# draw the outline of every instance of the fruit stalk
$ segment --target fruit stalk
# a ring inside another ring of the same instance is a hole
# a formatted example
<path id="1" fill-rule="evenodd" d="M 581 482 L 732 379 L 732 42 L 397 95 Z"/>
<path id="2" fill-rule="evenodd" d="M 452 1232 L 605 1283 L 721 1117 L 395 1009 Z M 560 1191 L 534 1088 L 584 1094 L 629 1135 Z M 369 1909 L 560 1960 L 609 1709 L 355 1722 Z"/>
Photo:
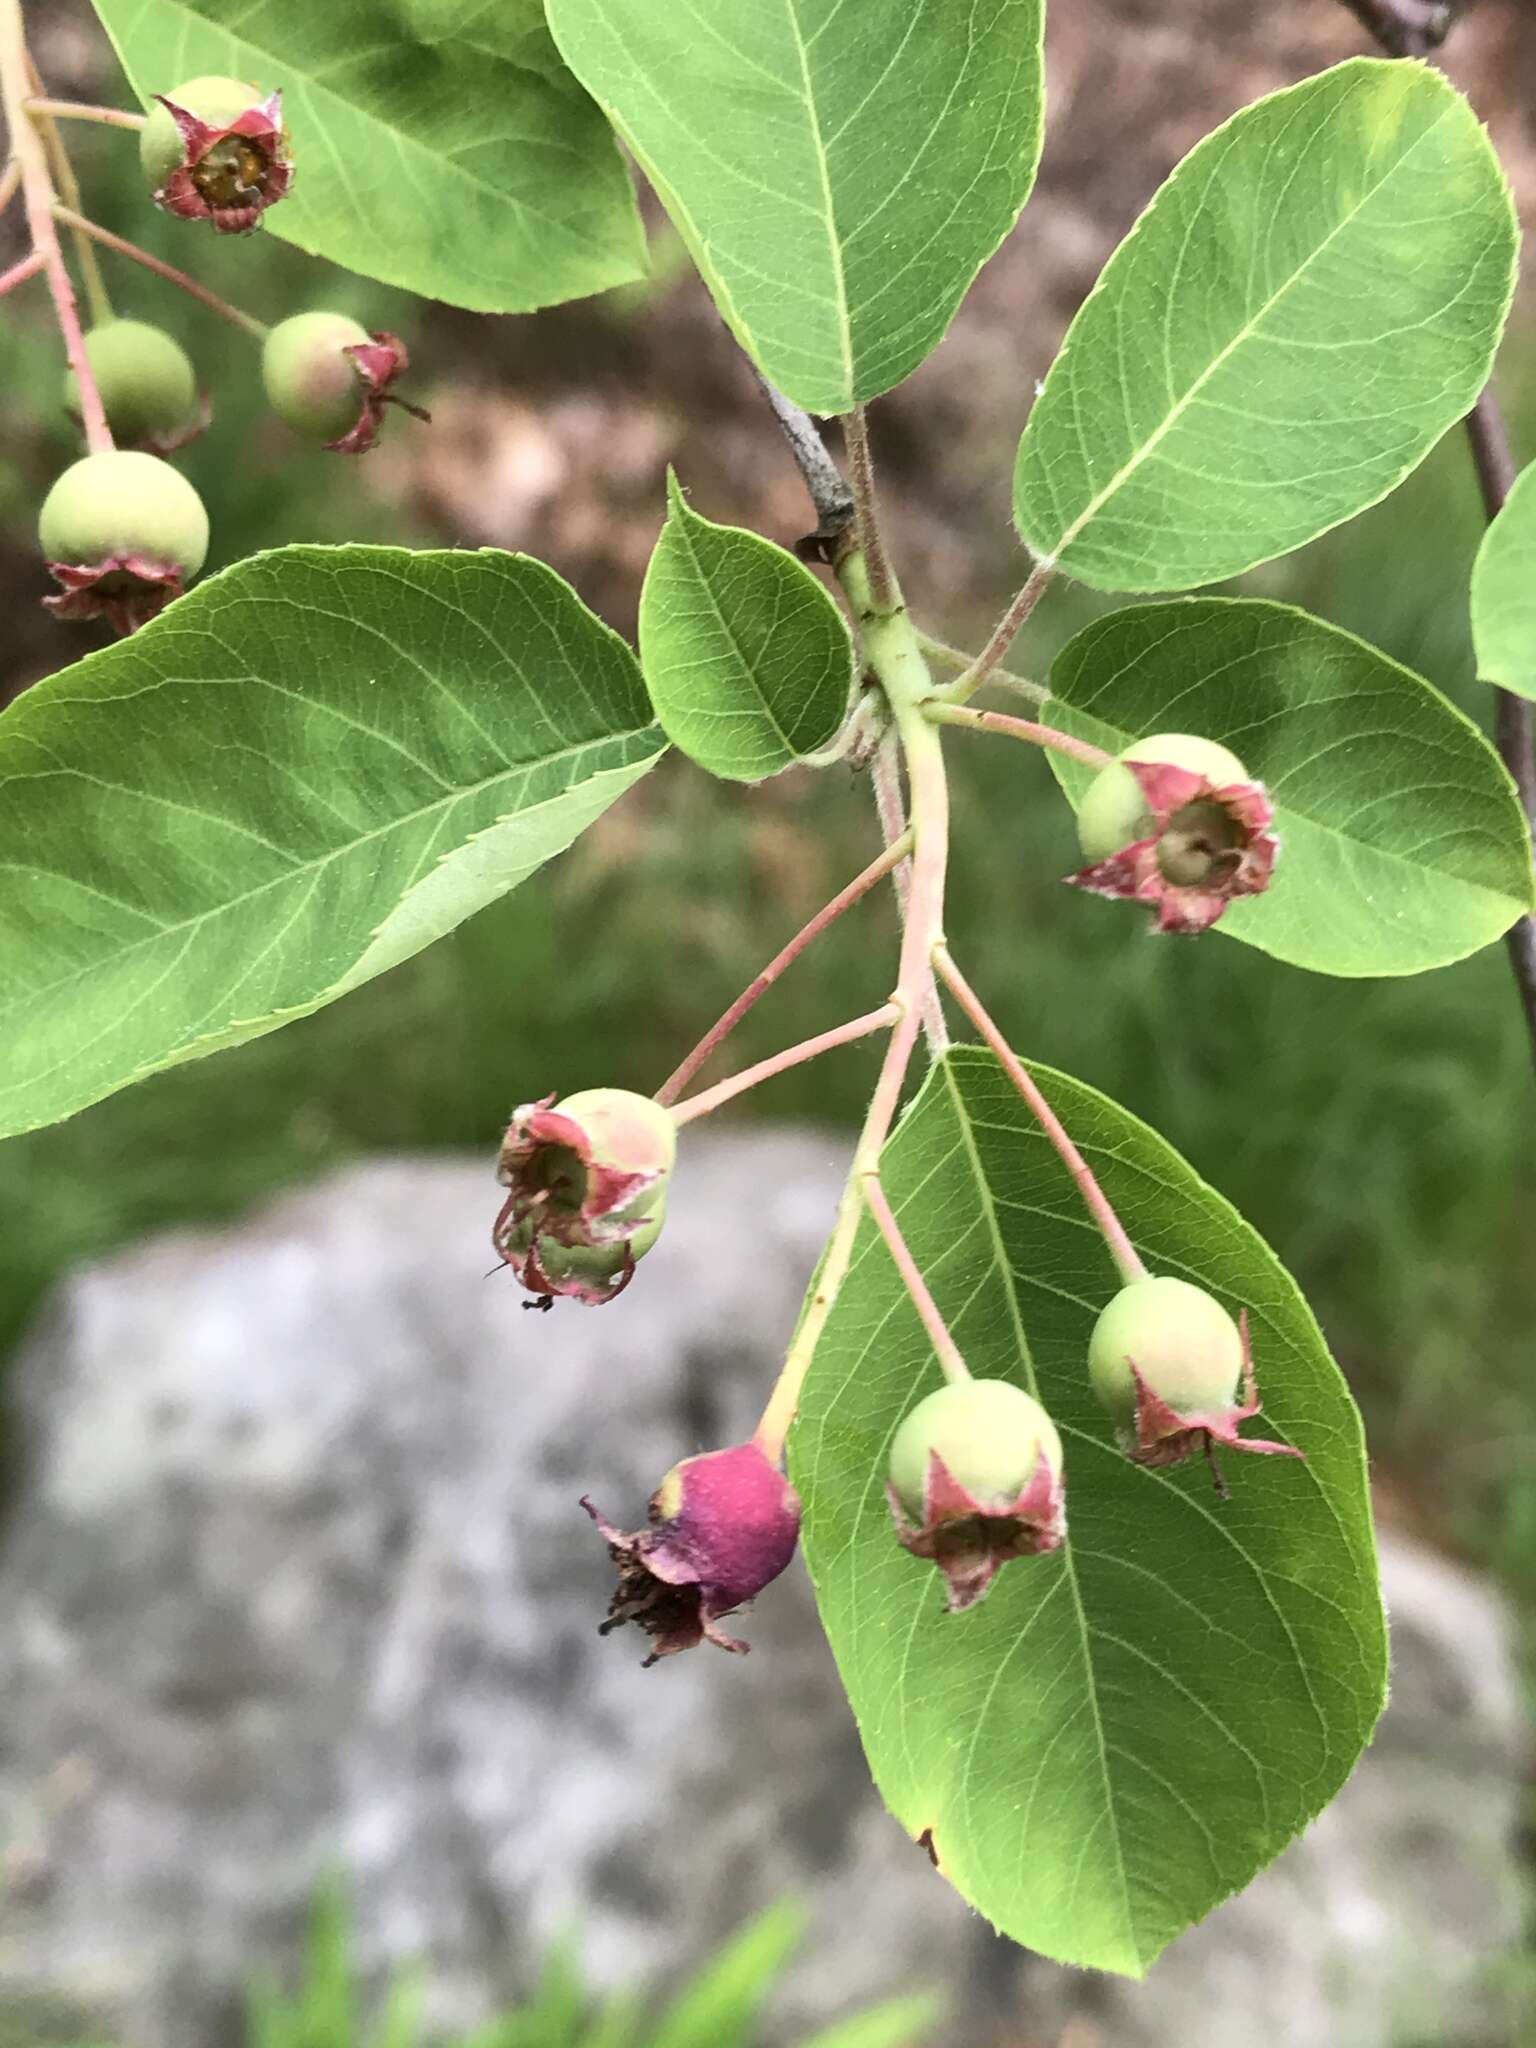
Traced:
<path id="1" fill-rule="evenodd" d="M 735 1028 L 790 965 L 814 941 L 907 856 L 911 836 L 905 833 L 886 849 L 796 933 L 721 1016 L 656 1093 L 655 1100 L 664 1107 L 677 1101 L 683 1090 Z"/>
<path id="2" fill-rule="evenodd" d="M 948 689 L 953 702 L 962 702 L 982 685 L 1002 663 L 1015 637 L 1027 621 L 1052 580 L 1055 567 L 1054 559 L 1042 558 L 1035 566 L 998 624 L 986 645 L 970 666 Z"/>
<path id="3" fill-rule="evenodd" d="M 706 1115 L 748 1090 L 829 1050 L 853 1043 L 895 1024 L 903 1013 L 894 1001 L 782 1050 L 676 1106 L 675 1121 L 680 1126 Z"/>
<path id="4" fill-rule="evenodd" d="M 135 262 L 188 294 L 227 322 L 237 326 L 257 340 L 263 340 L 269 330 L 267 324 L 227 302 L 188 275 L 60 202 L 55 202 L 52 208 L 53 220 L 83 236 L 87 236 Z"/>
<path id="5" fill-rule="evenodd" d="M 110 453 L 114 445 L 103 406 L 87 358 L 75 292 L 62 253 L 52 211 L 56 196 L 43 137 L 25 110 L 30 91 L 29 63 L 20 0 L 0 0 L 0 101 L 4 107 L 12 151 L 18 163 L 30 234 L 48 281 L 66 354 L 77 379 L 81 416 L 88 448 L 92 453 Z"/>
<path id="6" fill-rule="evenodd" d="M 924 705 L 924 715 L 933 722 L 952 725 L 976 731 L 992 732 L 1015 738 L 1074 759 L 1094 769 L 1104 768 L 1114 757 L 1103 749 L 1046 725 L 994 711 L 979 710 L 940 699 Z"/>
<path id="7" fill-rule="evenodd" d="M 1103 1236 L 1117 1268 L 1126 1284 L 1147 1277 L 1147 1270 L 1101 1186 L 1020 1059 L 1008 1043 L 941 941 L 934 951 L 934 967 L 974 1023 L 1037 1118 L 1049 1140 L 1067 1168 Z"/>

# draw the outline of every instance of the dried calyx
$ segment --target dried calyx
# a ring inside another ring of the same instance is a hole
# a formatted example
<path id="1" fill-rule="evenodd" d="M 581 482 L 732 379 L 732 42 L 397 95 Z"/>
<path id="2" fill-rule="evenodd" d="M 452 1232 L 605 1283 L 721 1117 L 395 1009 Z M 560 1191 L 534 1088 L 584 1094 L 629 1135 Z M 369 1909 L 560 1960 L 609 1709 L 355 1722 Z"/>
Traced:
<path id="1" fill-rule="evenodd" d="M 637 1261 L 655 1242 L 664 1219 L 667 1183 L 676 1155 L 676 1127 L 670 1112 L 648 1098 L 626 1090 L 602 1088 L 575 1093 L 556 1106 L 554 1096 L 520 1107 L 510 1123 L 501 1148 L 497 1177 L 509 1191 L 493 1227 L 494 1248 L 527 1289 L 543 1299 L 566 1294 L 594 1306 L 610 1301 L 630 1282 Z"/>
<path id="2" fill-rule="evenodd" d="M 1204 1451 L 1220 1492 L 1225 1490 L 1214 1454 L 1217 1445 L 1241 1451 L 1300 1457 L 1305 1454 L 1289 1444 L 1241 1437 L 1239 1425 L 1260 1412 L 1245 1313 L 1237 1323 L 1208 1292 L 1178 1278 L 1147 1276 L 1125 1286 L 1100 1313 L 1089 1343 L 1089 1373 L 1096 1395 L 1115 1422 L 1121 1446 L 1134 1463 L 1167 1466 Z"/>
<path id="3" fill-rule="evenodd" d="M 225 76 L 210 75 L 191 79 L 167 94 L 159 94 L 140 137 L 141 164 L 156 203 L 179 218 L 207 220 L 218 232 L 243 232 L 257 225 L 263 211 L 286 195 L 293 179 L 290 140 L 283 124 L 280 92 L 264 95 L 256 85 Z"/>
<path id="4" fill-rule="evenodd" d="M 1076 885 L 1106 896 L 1142 901 L 1154 908 L 1159 931 L 1192 934 L 1208 929 L 1236 897 L 1261 893 L 1268 887 L 1280 844 L 1269 830 L 1274 811 L 1264 786 L 1252 780 L 1240 759 L 1226 747 L 1194 735 L 1164 734 L 1133 742 L 1091 782 L 1078 812 L 1078 839 L 1089 865 L 1068 879 Z"/>
<path id="5" fill-rule="evenodd" d="M 967 1380 L 948 1384 L 920 1401 L 898 1428 L 891 1450 L 887 1493 L 899 1542 L 915 1555 L 934 1562 L 946 1580 L 950 1611 L 961 1611 L 982 1599 L 1003 1563 L 1057 1549 L 1066 1536 L 1061 1440 L 1048 1414 L 1034 1397 L 1007 1381 Z"/>
<path id="6" fill-rule="evenodd" d="M 602 1634 L 631 1621 L 645 1630 L 654 1643 L 646 1665 L 707 1640 L 727 1651 L 744 1652 L 750 1647 L 718 1626 L 721 1620 L 746 1604 L 783 1571 L 794 1553 L 802 1514 L 795 1490 L 756 1443 L 745 1443 L 684 1460 L 669 1471 L 651 1498 L 647 1526 L 636 1532 L 620 1532 L 584 1497 L 581 1503 L 596 1524 L 618 1569 L 618 1582 Z"/>
<path id="7" fill-rule="evenodd" d="M 75 463 L 56 480 L 41 509 L 38 532 L 43 552 L 60 592 L 42 600 L 58 617 L 77 619 L 104 617 L 123 635 L 134 630 L 180 593 L 204 565 L 209 541 L 208 517 L 196 490 L 170 465 L 148 453 L 116 451 L 92 454 Z"/>

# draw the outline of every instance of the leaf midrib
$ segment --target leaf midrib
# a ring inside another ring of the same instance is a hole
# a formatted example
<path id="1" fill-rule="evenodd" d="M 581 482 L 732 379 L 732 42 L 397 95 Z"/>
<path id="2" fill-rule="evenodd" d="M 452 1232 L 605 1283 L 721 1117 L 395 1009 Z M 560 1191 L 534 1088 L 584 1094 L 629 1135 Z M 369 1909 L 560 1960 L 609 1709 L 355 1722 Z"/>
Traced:
<path id="1" fill-rule="evenodd" d="M 59 980 L 34 988 L 20 1001 L 0 1008 L 0 1023 L 50 1000 L 85 977 L 117 965 L 144 948 L 196 930 L 277 889 L 304 884 L 339 859 L 349 858 L 366 845 L 480 794 L 514 777 L 549 767 L 611 745 L 625 746 L 654 732 L 660 750 L 666 741 L 657 728 L 648 725 L 578 742 L 534 761 L 511 764 L 478 782 L 465 785 L 410 812 L 402 813 L 309 861 L 290 868 L 268 880 L 178 922 L 166 924 L 110 954 L 104 954 Z M 485 830 L 519 819 L 570 792 L 570 783 L 532 807 L 490 821 Z"/>
<path id="2" fill-rule="evenodd" d="M 1445 104 L 1429 124 L 1329 232 L 1223 348 L 1167 414 L 1155 431 L 1090 501 L 1049 552 L 1053 559 L 1061 558 L 1103 508 L 1123 488 L 1165 440 L 1211 380 L 1239 348 L 1247 344 L 1270 313 L 1303 278 L 1341 232 L 1348 228 L 1447 118 L 1452 108 Z M 1038 555 L 1046 553 L 1030 542 L 1032 550 Z"/>
<path id="3" fill-rule="evenodd" d="M 1091 1709 L 1104 1793 L 1104 1811 L 1113 1848 L 1124 1913 L 1124 1930 L 1139 1964 L 1142 1958 L 1110 1772 L 1103 1718 L 1099 1703 L 1097 1675 L 1091 1652 L 1092 1638 L 1078 1580 L 1069 1529 L 1062 1551 L 1062 1573 L 1070 1589 L 1077 1618 L 1086 1695 Z M 1025 1367 L 1031 1393 L 1039 1399 L 1039 1387 L 1016 1290 L 1013 1271 L 998 1222 L 992 1191 L 976 1147 L 969 1109 L 959 1089 L 953 1058 L 942 1061 L 945 1084 L 950 1096 L 980 1200 L 988 1235 L 1017 1341 L 1017 1354 Z"/>

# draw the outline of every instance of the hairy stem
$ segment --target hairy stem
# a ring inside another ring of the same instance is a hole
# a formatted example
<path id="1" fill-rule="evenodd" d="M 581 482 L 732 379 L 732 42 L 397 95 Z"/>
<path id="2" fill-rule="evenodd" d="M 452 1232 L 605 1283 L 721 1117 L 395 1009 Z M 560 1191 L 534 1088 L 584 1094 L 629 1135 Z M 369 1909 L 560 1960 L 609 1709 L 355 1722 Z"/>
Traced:
<path id="1" fill-rule="evenodd" d="M 901 784 L 901 752 L 899 738 L 894 725 L 884 736 L 873 757 L 871 767 L 876 806 L 883 836 L 889 846 L 904 837 L 910 841 Z M 923 995 L 922 1014 L 923 1031 L 932 1058 L 937 1058 L 948 1048 L 948 1033 L 937 991 L 931 975 Z M 911 887 L 911 863 L 909 858 L 896 867 L 893 879 L 900 918 L 906 923 Z"/>
<path id="2" fill-rule="evenodd" d="M 29 62 L 20 0 L 0 0 L 0 98 L 3 102 L 12 151 L 18 163 L 29 228 L 35 252 L 41 256 L 68 362 L 76 377 L 80 412 L 88 449 L 93 453 L 112 452 L 113 443 L 100 395 L 87 358 L 74 290 L 61 250 L 52 212 L 55 195 L 44 138 L 24 109 L 30 90 Z"/>
<path id="3" fill-rule="evenodd" d="M 73 208 L 56 202 L 52 210 L 56 221 L 134 261 L 191 296 L 217 315 L 260 341 L 269 331 L 267 324 L 225 301 L 193 278 L 111 231 L 86 218 Z"/>
<path id="4" fill-rule="evenodd" d="M 677 1101 L 684 1088 L 741 1021 L 802 952 L 889 873 L 901 866 L 910 845 L 910 835 L 904 832 L 795 934 L 720 1017 L 656 1093 L 655 1100 L 665 1108 Z"/>
<path id="5" fill-rule="evenodd" d="M 1004 614 L 986 645 L 964 673 L 949 688 L 949 695 L 956 701 L 962 701 L 977 690 L 998 669 L 1017 634 L 1030 617 L 1054 577 L 1054 560 L 1043 558 L 1038 562 Z"/>
<path id="6" fill-rule="evenodd" d="M 923 705 L 924 715 L 933 722 L 958 726 L 975 731 L 998 733 L 1065 755 L 1093 768 L 1103 768 L 1114 758 L 1104 749 L 1048 726 L 997 712 L 978 710 L 939 699 Z"/>
<path id="7" fill-rule="evenodd" d="M 35 275 L 43 268 L 43 259 L 40 253 L 34 250 L 0 274 L 0 298 L 6 296 L 9 292 Z"/>
<path id="8" fill-rule="evenodd" d="M 881 616 L 893 612 L 900 603 L 900 591 L 892 568 L 887 558 L 880 530 L 874 472 L 864 407 L 856 406 L 843 419 L 851 473 L 857 535 L 869 597 L 869 608 Z"/>
<path id="9" fill-rule="evenodd" d="M 1088 1209 L 1103 1236 L 1122 1279 L 1127 1283 L 1146 1277 L 1147 1270 L 1101 1186 L 1027 1070 L 941 942 L 934 952 L 934 967 L 996 1055 L 1070 1173 Z"/>
<path id="10" fill-rule="evenodd" d="M 113 126 L 138 131 L 146 125 L 147 117 L 141 114 L 85 103 L 33 96 L 27 103 L 27 112 L 55 119 L 67 119 Z"/>
<path id="11" fill-rule="evenodd" d="M 882 1233 L 893 1260 L 922 1321 L 945 1378 L 953 1383 L 971 1378 L 969 1370 L 918 1265 L 905 1240 L 876 1171 L 868 1171 L 862 1177 L 863 1197 Z"/>
<path id="12" fill-rule="evenodd" d="M 916 636 L 919 646 L 925 655 L 957 671 L 967 673 L 974 667 L 975 657 L 916 628 Z M 1046 687 L 1002 667 L 994 667 L 987 678 L 988 683 L 1004 687 L 1039 704 L 1045 703 L 1051 694 Z M 937 694 L 947 695 L 958 686 L 951 684 L 937 686 Z"/>
<path id="13" fill-rule="evenodd" d="M 780 1375 L 754 1436 L 768 1456 L 778 1458 L 797 1407 L 804 1377 L 845 1280 L 870 1186 L 878 1183 L 880 1154 L 892 1125 L 919 1031 L 924 991 L 931 986 L 933 954 L 941 946 L 949 835 L 948 797 L 940 735 L 916 708 L 932 685 L 906 613 L 877 614 L 862 559 L 854 553 L 841 565 L 843 583 L 863 627 L 865 658 L 891 704 L 907 760 L 913 841 L 912 876 L 894 1003 L 899 1012 L 860 1133 L 831 1234 Z"/>
<path id="14" fill-rule="evenodd" d="M 674 1111 L 674 1120 L 679 1127 L 704 1116 L 752 1088 L 823 1053 L 857 1041 L 896 1024 L 902 1014 L 898 1005 L 892 1002 L 770 1056 L 751 1067 L 680 1103 Z"/>

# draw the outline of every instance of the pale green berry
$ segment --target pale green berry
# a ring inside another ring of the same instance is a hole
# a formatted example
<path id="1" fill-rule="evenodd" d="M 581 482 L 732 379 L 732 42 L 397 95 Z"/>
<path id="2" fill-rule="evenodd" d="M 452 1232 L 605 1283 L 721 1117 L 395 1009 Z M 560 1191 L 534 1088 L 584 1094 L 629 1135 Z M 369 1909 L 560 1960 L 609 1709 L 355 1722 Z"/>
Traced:
<path id="1" fill-rule="evenodd" d="M 920 1524 L 925 1518 L 925 1492 L 931 1452 L 936 1451 L 954 1482 L 970 1496 L 978 1512 L 1000 1512 L 1012 1507 L 1028 1484 L 1041 1456 L 1054 1475 L 1062 1470 L 1062 1450 L 1059 1435 L 1049 1415 L 1035 1398 L 1010 1382 L 974 1379 L 949 1383 L 924 1398 L 902 1421 L 891 1444 L 889 1480 L 905 1511 Z"/>
<path id="2" fill-rule="evenodd" d="M 1137 1393 L 1132 1364 L 1152 1393 L 1178 1415 L 1206 1414 L 1231 1409 L 1236 1403 L 1245 1360 L 1239 1326 L 1215 1298 L 1199 1287 L 1174 1277 L 1144 1277 L 1129 1284 L 1113 1297 L 1096 1322 L 1089 1344 L 1089 1374 L 1095 1393 L 1120 1428 L 1127 1429 L 1135 1424 Z"/>
<path id="3" fill-rule="evenodd" d="M 72 465 L 55 482 L 44 501 L 39 518 L 39 536 L 45 560 L 76 566 L 96 565 L 120 557 L 134 557 L 178 570 L 183 581 L 190 581 L 204 565 L 209 542 L 208 516 L 194 487 L 169 464 L 152 455 L 128 450 L 91 454 Z"/>
<path id="4" fill-rule="evenodd" d="M 370 332 L 346 314 L 315 310 L 292 316 L 275 326 L 265 339 L 262 357 L 262 377 L 269 403 L 287 425 L 302 436 L 325 443 L 339 439 L 356 425 L 365 396 L 356 365 L 344 350 L 370 344 Z"/>
<path id="5" fill-rule="evenodd" d="M 1120 757 L 1099 772 L 1085 794 L 1077 816 L 1078 837 L 1084 856 L 1090 863 L 1100 861 L 1152 835 L 1157 824 L 1138 781 L 1125 762 L 1173 766 L 1201 775 L 1217 789 L 1251 780 L 1240 758 L 1219 743 L 1194 735 L 1160 733 L 1134 742 L 1122 750 Z M 1203 879 L 1201 875 L 1168 874 L 1169 881 L 1182 882 Z M 1177 849 L 1169 849 L 1169 857 L 1176 862 L 1181 858 Z M 1218 812 L 1218 805 L 1190 807 Z"/>
<path id="6" fill-rule="evenodd" d="M 91 329 L 85 336 L 86 355 L 114 440 L 125 447 L 183 440 L 196 430 L 199 403 L 195 371 L 187 353 L 171 335 L 157 326 L 131 319 L 114 319 Z M 80 405 L 78 381 L 72 371 L 65 375 L 65 407 L 78 416 Z"/>

